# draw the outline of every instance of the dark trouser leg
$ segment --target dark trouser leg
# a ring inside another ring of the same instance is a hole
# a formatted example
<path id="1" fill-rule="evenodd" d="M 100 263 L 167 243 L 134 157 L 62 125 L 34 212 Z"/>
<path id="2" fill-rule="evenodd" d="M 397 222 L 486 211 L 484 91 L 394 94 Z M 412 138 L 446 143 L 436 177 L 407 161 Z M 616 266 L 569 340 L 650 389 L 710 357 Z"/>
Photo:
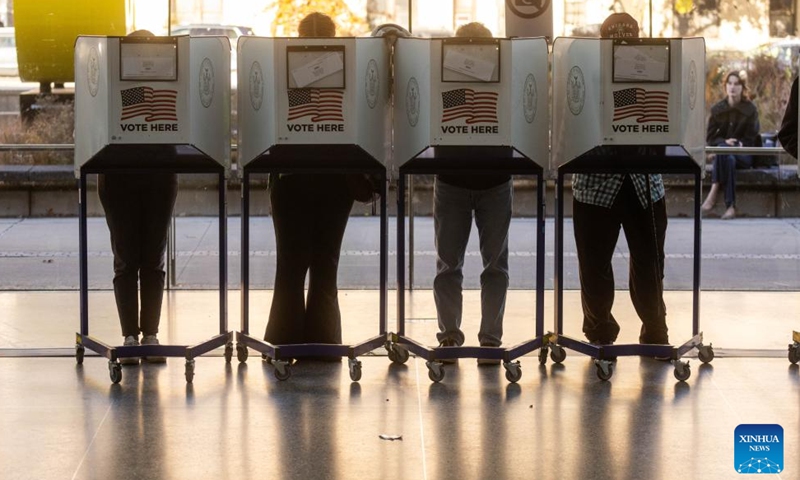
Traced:
<path id="1" fill-rule="evenodd" d="M 168 231 L 177 194 L 177 176 L 173 174 L 154 174 L 152 182 L 148 189 L 140 194 L 140 216 L 142 228 L 142 243 L 139 277 L 141 293 L 140 327 L 143 335 L 153 335 L 158 333 L 165 282 L 165 259 Z"/>
<path id="2" fill-rule="evenodd" d="M 666 308 L 663 298 L 664 254 L 664 246 L 667 223 L 666 207 L 663 199 L 655 203 L 647 209 L 642 209 L 635 197 L 632 192 L 628 202 L 629 208 L 623 221 L 623 225 L 630 252 L 630 271 L 629 276 L 631 300 L 642 323 L 639 339 L 641 343 L 654 344 L 669 344 L 666 320 Z"/>
<path id="3" fill-rule="evenodd" d="M 277 261 L 274 292 L 264 339 L 274 345 L 302 343 L 305 321 L 305 278 L 309 267 L 311 254 L 311 240 L 310 217 L 312 210 L 309 198 L 310 192 L 309 174 L 286 175 L 274 182 L 270 192 L 273 221 L 276 238 Z"/>
<path id="4" fill-rule="evenodd" d="M 312 181 L 315 206 L 313 216 L 311 262 L 309 272 L 309 286 L 306 313 L 306 325 L 304 335 L 305 343 L 342 344 L 341 316 L 338 301 L 337 277 L 342 241 L 353 203 L 353 198 L 347 187 L 344 175 L 326 175 L 315 175 Z"/>
<path id="5" fill-rule="evenodd" d="M 100 175 L 98 191 L 102 205 L 106 213 L 106 220 L 110 233 L 112 250 L 114 257 L 114 277 L 113 281 L 115 298 L 123 336 L 139 335 L 138 280 L 138 269 L 141 227 L 138 223 L 138 201 L 127 188 L 124 175 Z"/>
<path id="6" fill-rule="evenodd" d="M 720 187 L 724 189 L 724 199 L 726 207 L 735 206 L 735 190 L 736 184 L 735 179 L 736 159 L 734 155 L 725 155 L 717 154 L 714 159 L 712 169 L 712 181 L 720 184 Z"/>
<path id="7" fill-rule="evenodd" d="M 610 343 L 616 340 L 620 328 L 611 312 L 614 300 L 614 278 L 611 260 L 619 235 L 620 221 L 615 212 L 610 209 L 580 202 L 573 200 L 573 225 L 578 257 L 582 305 L 584 316 L 583 331 L 589 341 L 601 343 Z"/>

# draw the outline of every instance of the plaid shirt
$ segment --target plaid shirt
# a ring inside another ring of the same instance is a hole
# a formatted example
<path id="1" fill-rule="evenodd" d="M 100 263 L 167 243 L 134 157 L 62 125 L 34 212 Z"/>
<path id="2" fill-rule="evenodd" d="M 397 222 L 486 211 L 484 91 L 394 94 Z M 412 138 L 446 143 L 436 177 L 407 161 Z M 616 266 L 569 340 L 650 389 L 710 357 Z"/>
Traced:
<path id="1" fill-rule="evenodd" d="M 575 174 L 572 179 L 573 198 L 580 202 L 607 208 L 611 208 L 622 186 L 626 174 Z M 646 209 L 650 204 L 647 199 L 647 182 L 644 174 L 629 174 L 642 207 Z M 665 197 L 665 190 L 661 174 L 650 174 L 650 187 L 651 199 L 653 204 Z"/>

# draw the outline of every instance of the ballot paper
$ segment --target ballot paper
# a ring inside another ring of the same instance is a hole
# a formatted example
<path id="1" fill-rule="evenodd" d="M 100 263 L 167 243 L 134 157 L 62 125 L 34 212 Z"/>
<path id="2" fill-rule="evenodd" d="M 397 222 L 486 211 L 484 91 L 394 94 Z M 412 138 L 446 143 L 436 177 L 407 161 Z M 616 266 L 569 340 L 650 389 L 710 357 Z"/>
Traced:
<path id="1" fill-rule="evenodd" d="M 614 82 L 669 82 L 669 47 L 665 45 L 616 45 L 614 51 Z"/>
<path id="2" fill-rule="evenodd" d="M 496 68 L 496 63 L 476 57 L 465 52 L 458 51 L 454 49 L 447 49 L 443 64 L 444 68 L 487 82 L 492 81 L 494 72 Z"/>
<path id="3" fill-rule="evenodd" d="M 120 45 L 121 63 L 121 80 L 177 80 L 177 49 L 175 44 L 169 43 L 154 43 L 150 44 L 140 43 L 124 43 Z"/>
<path id="4" fill-rule="evenodd" d="M 343 70 L 344 68 L 342 54 L 338 52 L 325 53 L 315 58 L 311 61 L 293 69 L 291 73 L 297 88 L 303 88 L 320 80 Z"/>

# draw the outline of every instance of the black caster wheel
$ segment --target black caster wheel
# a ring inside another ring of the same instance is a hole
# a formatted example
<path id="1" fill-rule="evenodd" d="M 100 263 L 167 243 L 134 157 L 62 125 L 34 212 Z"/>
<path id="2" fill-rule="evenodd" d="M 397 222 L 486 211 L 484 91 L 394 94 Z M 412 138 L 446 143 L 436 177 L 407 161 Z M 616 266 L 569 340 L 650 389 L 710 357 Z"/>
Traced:
<path id="1" fill-rule="evenodd" d="M 224 354 L 224 356 L 226 363 L 230 363 L 232 359 L 233 353 L 233 349 L 232 345 L 229 343 L 225 345 Z"/>
<path id="2" fill-rule="evenodd" d="M 600 380 L 604 381 L 608 381 L 613 375 L 614 368 L 612 362 L 608 361 L 596 361 L 597 371 L 597 376 Z"/>
<path id="3" fill-rule="evenodd" d="M 445 371 L 441 363 L 442 362 L 427 362 L 428 372 L 429 379 L 434 382 L 438 383 L 443 380 L 445 375 Z"/>
<path id="4" fill-rule="evenodd" d="M 236 348 L 237 358 L 240 363 L 245 363 L 248 357 L 248 350 L 246 346 L 242 344 L 238 344 Z"/>
<path id="5" fill-rule="evenodd" d="M 684 382 L 689 379 L 691 375 L 691 371 L 688 363 L 680 362 L 676 362 L 674 370 L 674 375 L 677 380 Z"/>
<path id="6" fill-rule="evenodd" d="M 396 364 L 405 364 L 409 358 L 409 354 L 408 350 L 395 344 L 389 347 L 388 352 L 389 359 Z"/>
<path id="7" fill-rule="evenodd" d="M 510 362 L 503 364 L 506 370 L 505 375 L 507 380 L 512 383 L 517 383 L 521 379 L 522 373 L 521 366 L 519 362 Z"/>
<path id="8" fill-rule="evenodd" d="M 361 379 L 362 375 L 362 366 L 360 361 L 356 360 L 351 360 L 350 362 L 349 371 L 350 377 L 353 382 L 357 382 Z"/>
<path id="9" fill-rule="evenodd" d="M 540 350 L 538 356 L 539 364 L 542 365 L 546 365 L 549 348 L 547 346 L 543 346 Z"/>
<path id="10" fill-rule="evenodd" d="M 117 384 L 121 381 L 122 377 L 122 370 L 120 362 L 113 362 L 109 361 L 109 373 L 112 384 Z"/>
<path id="11" fill-rule="evenodd" d="M 800 349 L 798 349 L 798 346 L 793 345 L 789 347 L 788 354 L 788 359 L 790 363 L 794 365 L 798 363 L 799 360 L 800 362 Z"/>
<path id="12" fill-rule="evenodd" d="M 193 382 L 195 367 L 195 361 L 192 359 L 190 359 L 186 361 L 185 368 L 185 375 L 186 381 L 187 383 L 191 383 Z"/>
<path id="13" fill-rule="evenodd" d="M 553 362 L 558 364 L 562 363 L 565 359 L 567 355 L 566 356 L 566 351 L 563 347 L 559 346 L 554 346 L 550 354 L 550 357 Z"/>
<path id="14" fill-rule="evenodd" d="M 714 358 L 714 353 L 713 349 L 710 345 L 708 346 L 703 346 L 698 349 L 698 358 L 702 363 L 707 364 L 711 362 Z"/>
<path id="15" fill-rule="evenodd" d="M 86 348 L 81 345 L 77 345 L 75 355 L 76 359 L 76 363 L 81 366 L 83 363 L 85 353 L 85 349 Z"/>
<path id="16" fill-rule="evenodd" d="M 277 380 L 281 381 L 285 381 L 291 377 L 291 369 L 288 363 L 280 361 L 273 360 L 272 363 L 275 368 L 274 370 L 274 374 Z"/>

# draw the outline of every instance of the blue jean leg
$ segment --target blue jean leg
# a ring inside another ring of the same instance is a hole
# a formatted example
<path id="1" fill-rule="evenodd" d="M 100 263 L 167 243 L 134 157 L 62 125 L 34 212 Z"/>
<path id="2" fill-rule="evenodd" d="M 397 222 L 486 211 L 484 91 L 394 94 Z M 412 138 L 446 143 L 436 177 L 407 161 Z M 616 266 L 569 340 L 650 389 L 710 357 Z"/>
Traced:
<path id="1" fill-rule="evenodd" d="M 508 233 L 511 219 L 512 201 L 512 187 L 510 181 L 493 188 L 473 193 L 475 220 L 479 235 L 483 269 L 481 276 L 481 325 L 478 338 L 481 345 L 490 346 L 500 346 L 502 342 L 504 312 L 509 281 L 508 252 Z"/>
<path id="2" fill-rule="evenodd" d="M 434 229 L 437 258 L 436 265 L 437 271 L 433 284 L 434 299 L 436 305 L 439 330 L 437 337 L 439 342 L 449 339 L 454 340 L 458 346 L 464 344 L 464 335 L 460 328 L 462 317 L 462 289 L 464 256 L 472 224 L 472 209 L 470 205 L 470 190 L 451 186 L 436 179 L 434 186 Z"/>
<path id="3" fill-rule="evenodd" d="M 453 339 L 459 345 L 464 344 L 464 335 L 460 328 L 463 310 L 462 301 L 463 264 L 474 212 L 480 240 L 480 248 L 484 269 L 481 275 L 481 327 L 478 337 L 481 345 L 500 346 L 502 336 L 502 322 L 508 285 L 508 232 L 511 215 L 512 192 L 510 181 L 494 188 L 478 191 L 456 187 L 437 180 L 434 189 L 434 223 L 437 257 L 437 272 L 434 282 L 434 294 L 440 331 L 437 335 L 437 340 Z"/>
<path id="4" fill-rule="evenodd" d="M 736 202 L 735 187 L 736 189 L 736 169 L 747 169 L 752 167 L 753 163 L 753 159 L 751 155 L 727 155 L 719 154 L 714 157 L 712 165 L 712 183 L 719 183 L 724 190 L 724 198 L 726 207 L 735 206 Z"/>

